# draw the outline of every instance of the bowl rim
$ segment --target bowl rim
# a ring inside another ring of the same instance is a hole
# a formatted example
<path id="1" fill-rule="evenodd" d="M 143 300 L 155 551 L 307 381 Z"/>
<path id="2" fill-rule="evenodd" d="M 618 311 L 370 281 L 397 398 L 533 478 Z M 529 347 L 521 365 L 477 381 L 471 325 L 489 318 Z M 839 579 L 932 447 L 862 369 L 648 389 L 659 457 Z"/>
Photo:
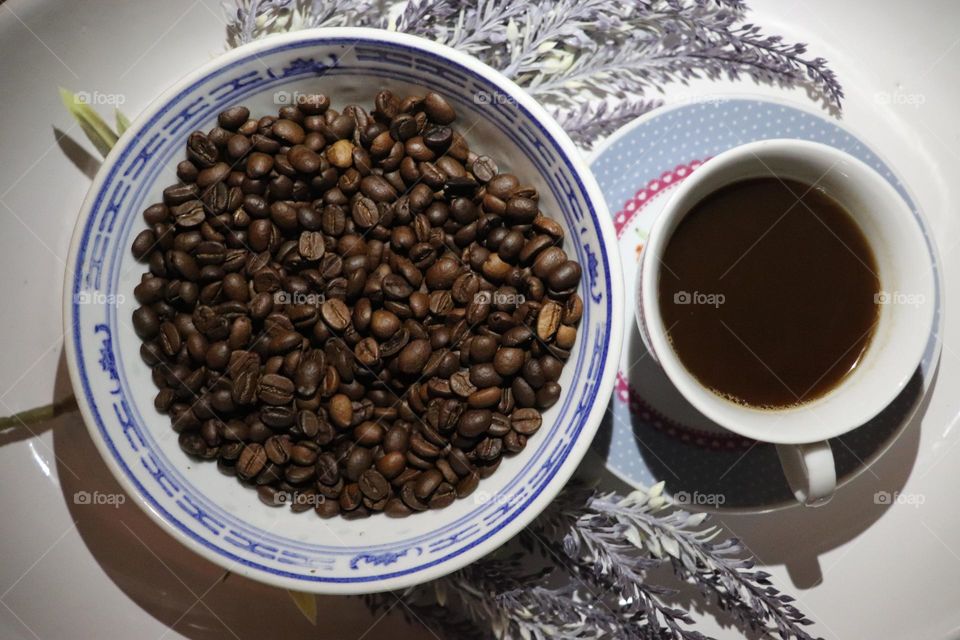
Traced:
<path id="1" fill-rule="evenodd" d="M 479 60 L 446 46 L 416 36 L 371 28 L 338 27 L 302 30 L 269 36 L 237 47 L 188 72 L 153 99 L 132 122 L 105 158 L 84 199 L 71 237 L 62 297 L 67 366 L 83 420 L 107 467 L 136 504 L 162 529 L 196 553 L 216 564 L 261 582 L 299 591 L 332 594 L 358 594 L 397 589 L 435 579 L 463 567 L 502 545 L 530 523 L 551 502 L 573 474 L 592 442 L 604 414 L 615 383 L 616 367 L 608 366 L 598 372 L 597 401 L 590 406 L 579 435 L 573 439 L 554 475 L 510 521 L 470 547 L 404 574 L 360 582 L 314 581 L 280 575 L 238 562 L 188 536 L 153 506 L 122 470 L 96 426 L 96 420 L 81 384 L 80 370 L 72 335 L 74 322 L 73 298 L 78 256 L 86 227 L 103 184 L 124 150 L 158 111 L 197 80 L 234 62 L 274 48 L 312 40 L 352 40 L 401 45 L 443 58 L 491 82 L 516 102 L 556 145 L 571 170 L 580 180 L 587 205 L 594 210 L 599 237 L 610 271 L 610 319 L 606 342 L 606 360 L 618 361 L 623 339 L 624 309 L 623 279 L 615 276 L 620 263 L 615 231 L 602 193 L 584 157 L 550 114 L 515 83 Z"/>

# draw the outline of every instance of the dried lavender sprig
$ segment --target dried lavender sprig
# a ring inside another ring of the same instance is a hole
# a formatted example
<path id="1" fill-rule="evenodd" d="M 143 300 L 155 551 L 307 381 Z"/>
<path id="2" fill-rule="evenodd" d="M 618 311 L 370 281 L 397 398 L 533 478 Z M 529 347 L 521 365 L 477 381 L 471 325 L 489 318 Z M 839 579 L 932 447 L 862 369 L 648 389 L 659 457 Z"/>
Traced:
<path id="1" fill-rule="evenodd" d="M 587 508 L 593 513 L 579 517 L 574 531 L 618 524 L 624 528 L 624 535 L 638 546 L 646 547 L 651 553 L 670 556 L 678 575 L 692 581 L 716 598 L 718 605 L 733 614 L 741 623 L 770 632 L 774 630 L 782 638 L 813 639 L 802 627 L 812 624 L 792 603 L 794 599 L 781 593 L 769 582 L 770 574 L 762 571 L 753 571 L 754 561 L 743 557 L 744 549 L 738 540 L 732 538 L 713 543 L 720 530 L 716 527 L 700 528 L 707 514 L 694 514 L 678 509 L 659 514 L 668 505 L 650 500 L 650 496 L 641 492 L 635 492 L 625 497 L 610 493 L 590 498 Z M 772 630 L 767 623 L 775 625 Z"/>
<path id="2" fill-rule="evenodd" d="M 606 531 L 583 531 L 580 541 L 571 545 L 569 539 L 560 542 L 536 535 L 533 531 L 535 524 L 526 531 L 534 538 L 534 544 L 559 561 L 595 600 L 602 594 L 610 594 L 614 598 L 603 606 L 615 611 L 620 625 L 614 637 L 653 637 L 666 640 L 708 640 L 706 636 L 688 627 L 693 621 L 685 611 L 665 604 L 660 600 L 676 593 L 675 589 L 653 584 L 647 579 L 647 572 L 662 565 L 662 560 L 641 555 L 636 548 L 620 542 L 621 534 L 613 529 Z"/>
<path id="3" fill-rule="evenodd" d="M 550 108 L 561 110 L 581 105 L 586 91 L 607 104 L 607 112 L 626 118 L 637 111 L 637 99 L 669 82 L 684 82 L 693 78 L 747 77 L 759 82 L 788 86 L 805 85 L 821 94 L 837 110 L 844 95 L 835 75 L 822 58 L 806 59 L 806 46 L 784 44 L 778 36 L 764 36 L 754 24 L 737 25 L 745 16 L 746 6 L 741 0 L 536 0 L 419 0 L 376 2 L 369 0 L 297 0 L 292 10 L 292 0 L 238 0 L 241 7 L 231 19 L 235 40 L 242 41 L 272 30 L 333 24 L 376 25 L 419 35 L 463 49 L 513 77 Z M 585 147 L 610 130 L 617 119 L 595 123 L 590 109 L 575 109 L 564 121 Z"/>
<path id="4" fill-rule="evenodd" d="M 572 139 L 586 149 L 591 148 L 595 141 L 607 136 L 629 122 L 653 109 L 662 105 L 662 100 L 626 99 L 593 99 L 585 100 L 573 105 L 564 104 L 555 106 L 548 105 L 547 108 Z"/>
<path id="5" fill-rule="evenodd" d="M 758 82 L 793 86 L 808 80 L 816 85 L 838 109 L 844 92 L 823 58 L 805 59 L 806 46 L 802 44 L 784 44 L 779 36 L 764 36 L 756 25 L 748 24 L 737 27 L 738 14 L 705 2 L 674 2 L 657 0 L 644 4 L 644 10 L 624 19 L 625 33 L 614 33 L 601 45 L 591 50 L 582 51 L 574 64 L 555 73 L 539 73 L 531 79 L 530 90 L 535 95 L 570 99 L 570 88 L 587 88 L 603 94 L 613 89 L 622 93 L 638 93 L 675 81 L 683 82 L 696 77 L 737 79 L 746 76 Z"/>
<path id="6" fill-rule="evenodd" d="M 453 34 L 443 43 L 458 50 L 480 56 L 484 54 L 491 58 L 498 58 L 497 52 L 489 49 L 505 47 L 508 37 L 506 25 L 528 11 L 528 6 L 521 2 L 511 2 L 505 3 L 499 0 L 476 0 L 475 7 L 473 2 L 463 2 Z"/>
<path id="7" fill-rule="evenodd" d="M 228 44 L 235 46 L 252 41 L 270 33 L 308 28 L 344 26 L 372 26 L 381 19 L 378 0 L 235 0 L 235 2 L 225 2 L 223 6 L 228 16 Z"/>
<path id="8" fill-rule="evenodd" d="M 609 637 L 628 637 L 618 633 L 623 623 L 609 608 L 601 607 L 578 595 L 573 587 L 566 585 L 551 589 L 539 583 L 543 577 L 542 573 L 531 573 L 513 559 L 505 563 L 496 559 L 486 558 L 442 580 L 448 585 L 447 590 L 454 594 L 468 615 L 476 621 L 490 623 L 496 638 L 524 637 L 539 640 L 598 640 Z"/>
<path id="9" fill-rule="evenodd" d="M 381 21 L 381 27 L 389 29 L 399 31 L 432 39 L 442 42 L 446 39 L 449 28 L 448 24 L 450 19 L 457 14 L 459 8 L 457 0 L 407 0 L 394 22 L 390 22 L 389 17 Z"/>

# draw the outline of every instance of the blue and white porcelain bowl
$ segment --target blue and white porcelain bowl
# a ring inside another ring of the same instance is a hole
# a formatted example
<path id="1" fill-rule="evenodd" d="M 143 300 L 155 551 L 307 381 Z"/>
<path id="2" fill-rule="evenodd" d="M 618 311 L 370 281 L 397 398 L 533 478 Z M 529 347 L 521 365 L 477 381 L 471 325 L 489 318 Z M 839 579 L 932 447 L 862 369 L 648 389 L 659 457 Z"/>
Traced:
<path id="1" fill-rule="evenodd" d="M 611 397 L 622 340 L 623 288 L 615 231 L 597 184 L 571 141 L 545 111 L 508 79 L 466 55 L 418 38 L 375 30 L 330 29 L 298 32 L 253 43 L 230 52 L 195 71 L 164 94 L 136 119 L 105 161 L 82 208 L 68 259 L 64 304 L 69 369 L 85 421 L 100 452 L 123 486 L 158 524 L 192 550 L 234 572 L 293 590 L 343 594 L 395 589 L 441 576 L 481 557 L 515 535 L 547 505 L 571 475 L 591 441 Z M 348 102 L 368 104 L 382 87 L 398 92 L 432 90 L 444 95 L 459 112 L 458 123 L 474 150 L 490 155 L 541 192 L 541 208 L 562 222 L 567 230 L 566 251 L 584 266 L 580 292 L 586 304 L 579 337 L 561 380 L 561 400 L 545 415 L 544 425 L 521 454 L 508 459 L 472 496 L 445 509 L 396 520 L 379 515 L 360 521 L 333 520 L 262 506 L 255 493 L 218 472 L 215 464 L 195 462 L 182 453 L 167 417 L 154 411 L 151 372 L 138 356 L 140 344 L 129 319 L 136 305 L 132 292 L 144 269 L 130 254 L 131 239 L 144 227 L 141 211 L 161 198 L 162 187 L 176 182 L 175 165 L 182 159 L 188 134 L 214 125 L 218 111 L 239 103 L 257 114 L 271 113 L 299 92 L 323 92 L 341 109 Z"/>

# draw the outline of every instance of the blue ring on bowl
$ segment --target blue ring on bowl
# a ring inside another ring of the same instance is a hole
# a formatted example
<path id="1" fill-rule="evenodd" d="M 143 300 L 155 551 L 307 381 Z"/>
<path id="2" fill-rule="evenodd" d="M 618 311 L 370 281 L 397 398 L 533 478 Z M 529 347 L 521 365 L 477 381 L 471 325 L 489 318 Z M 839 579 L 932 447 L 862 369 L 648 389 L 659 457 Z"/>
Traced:
<path id="1" fill-rule="evenodd" d="M 80 324 L 76 321 L 73 328 L 78 367 L 85 396 L 97 423 L 98 428 L 119 466 L 124 469 L 126 476 L 139 491 L 140 495 L 169 523 L 175 525 L 178 529 L 196 542 L 235 562 L 273 574 L 292 578 L 319 581 L 339 582 L 376 581 L 413 573 L 446 561 L 452 557 L 459 555 L 501 529 L 526 509 L 537 494 L 532 492 L 521 505 L 509 504 L 510 513 L 500 519 L 496 525 L 486 530 L 467 545 L 458 547 L 456 551 L 431 561 L 405 570 L 371 576 L 352 578 L 332 578 L 281 571 L 237 556 L 228 550 L 213 544 L 194 533 L 160 505 L 144 488 L 126 465 L 106 431 L 102 418 L 93 400 L 83 357 L 83 350 L 79 334 Z M 169 111 L 170 107 L 199 85 L 204 83 L 236 66 L 249 62 L 250 59 L 291 49 L 298 49 L 321 45 L 330 45 L 338 43 L 349 45 L 368 42 L 377 47 L 390 48 L 412 53 L 422 57 L 430 57 L 444 64 L 454 64 L 461 71 L 477 80 L 481 85 L 489 87 L 494 92 L 498 92 L 499 88 L 493 85 L 481 76 L 455 62 L 418 48 L 375 40 L 369 41 L 359 38 L 342 38 L 337 37 L 303 41 L 295 44 L 276 47 L 238 60 L 231 64 L 208 74 L 182 91 L 168 102 L 168 106 L 151 118 L 150 125 L 154 124 Z M 98 218 L 104 199 L 112 186 L 112 182 L 121 162 L 126 159 L 135 143 L 139 140 L 139 136 L 129 143 L 112 168 L 100 189 L 92 208 L 94 215 L 90 216 L 84 229 L 76 262 L 77 268 L 73 288 L 74 298 L 72 311 L 75 320 L 79 315 L 77 304 L 77 296 L 81 291 L 81 280 L 91 232 L 94 223 Z M 573 419 L 567 432 L 573 431 L 570 442 L 555 456 L 543 466 L 547 469 L 546 475 L 536 473 L 532 479 L 527 479 L 527 484 L 536 484 L 541 487 L 548 483 L 564 461 L 570 448 L 582 429 L 585 414 L 575 425 Z M 583 185 L 569 163 L 562 156 L 562 151 L 556 141 L 530 114 L 520 103 L 514 105 L 539 129 L 541 134 L 552 143 L 576 181 L 579 192 L 584 195 L 584 201 L 596 228 L 599 220 Z M 606 304 L 609 318 L 612 309 L 610 271 L 611 267 L 606 250 L 602 242 L 598 243 L 602 258 L 602 263 L 606 268 L 604 274 L 607 296 Z M 607 342 L 601 339 L 599 343 L 601 347 L 598 360 L 596 350 L 591 363 L 583 363 L 582 357 L 578 365 L 590 364 L 593 371 L 598 375 L 608 356 Z M 599 378 L 597 378 L 587 398 L 579 403 L 581 410 L 585 413 L 584 407 L 589 408 L 595 400 Z M 333 553 L 348 554 L 374 550 L 378 547 L 362 547 L 351 550 L 338 549 Z M 478 520 L 482 507 L 460 520 Z M 557 200 L 561 207 L 568 207 L 561 193 L 555 187 L 553 192 L 558 194 Z M 529 153 L 527 157 L 539 167 L 543 167 L 535 153 Z M 192 495 L 184 489 L 191 486 L 182 479 L 179 488 L 187 496 Z M 394 547 L 401 545 L 409 547 L 411 540 L 406 540 L 392 545 L 380 545 Z M 281 543 L 286 546 L 294 546 L 298 544 L 295 540 L 285 539 Z M 540 175 L 551 182 L 555 182 L 554 177 L 542 170 Z M 532 460 L 517 475 L 517 479 L 527 471 Z M 297 76 L 284 76 L 280 82 L 287 82 Z M 256 532 L 257 539 L 264 539 L 262 529 Z M 110 267 L 119 268 L 120 261 L 115 259 Z M 570 214 L 565 211 L 564 216 L 571 222 L 570 227 L 576 228 L 575 224 L 569 220 Z M 575 245 L 579 256 L 583 255 L 582 246 Z M 537 450 L 537 457 L 546 452 L 545 447 Z M 598 334 L 602 339 L 604 327 L 598 327 Z M 234 517 L 225 514 L 226 521 L 236 521 Z M 444 530 L 458 526 L 459 522 L 449 525 Z M 581 354 L 585 348 L 586 341 L 582 341 Z M 139 435 L 148 434 L 147 430 L 140 430 Z M 265 83 L 259 83 L 258 87 L 261 91 Z M 428 537 L 434 537 L 438 532 L 434 531 Z M 306 71 L 303 75 L 317 75 Z M 163 167 L 165 163 L 159 163 L 154 166 Z M 563 407 L 569 405 L 569 396 Z M 525 147 L 522 141 L 514 141 Z M 583 323 L 589 329 L 589 321 Z M 177 128 L 187 123 L 186 119 Z M 106 221 L 101 220 L 101 229 Z M 319 548 L 310 546 L 311 551 Z M 229 97 L 234 98 L 234 94 L 230 92 Z M 124 220 L 124 227 L 130 220 Z M 557 453 L 555 448 L 550 454 Z"/>

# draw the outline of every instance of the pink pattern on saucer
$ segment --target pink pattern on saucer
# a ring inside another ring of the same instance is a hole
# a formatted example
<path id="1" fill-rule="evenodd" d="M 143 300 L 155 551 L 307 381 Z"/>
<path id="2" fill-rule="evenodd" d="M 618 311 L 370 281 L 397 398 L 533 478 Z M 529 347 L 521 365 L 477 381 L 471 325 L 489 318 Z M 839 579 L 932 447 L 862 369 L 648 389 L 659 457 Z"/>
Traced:
<path id="1" fill-rule="evenodd" d="M 686 443 L 715 450 L 732 450 L 748 448 L 754 444 L 753 440 L 745 438 L 733 433 L 718 433 L 695 428 L 676 421 L 661 413 L 649 404 L 629 383 L 623 372 L 618 372 L 615 393 L 618 400 L 627 404 L 630 412 L 658 430 L 670 436 L 675 437 Z M 679 165 L 650 181 L 635 194 L 614 217 L 614 224 L 618 238 L 621 238 L 633 218 L 652 201 L 688 176 L 710 158 L 702 160 L 694 160 L 687 164 Z"/>
<path id="2" fill-rule="evenodd" d="M 638 190 L 632 199 L 627 201 L 623 207 L 614 217 L 614 223 L 618 238 L 621 237 L 624 230 L 635 215 L 649 203 L 672 185 L 681 181 L 710 158 L 702 160 L 695 160 L 685 165 L 679 165 L 672 170 L 664 172 L 661 176 L 648 182 L 646 186 Z"/>

